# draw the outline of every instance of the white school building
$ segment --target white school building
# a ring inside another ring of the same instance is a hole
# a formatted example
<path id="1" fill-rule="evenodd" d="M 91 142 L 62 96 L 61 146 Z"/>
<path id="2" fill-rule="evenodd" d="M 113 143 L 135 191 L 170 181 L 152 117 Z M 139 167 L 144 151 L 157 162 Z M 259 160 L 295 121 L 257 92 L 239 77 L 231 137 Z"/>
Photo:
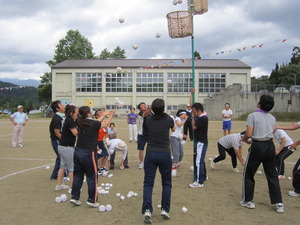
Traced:
<path id="1" fill-rule="evenodd" d="M 184 107 L 189 102 L 190 92 L 193 83 L 192 74 L 192 64 L 191 60 L 172 59 L 84 59 L 80 60 L 67 60 L 57 64 L 52 67 L 52 100 L 60 100 L 66 104 L 71 102 L 79 106 L 85 105 L 96 108 L 105 108 L 109 110 L 117 108 L 115 101 L 116 97 L 125 104 L 117 110 L 119 114 L 128 113 L 131 106 L 136 107 L 141 101 L 150 104 L 156 98 L 161 98 L 165 100 L 167 113 L 173 112 Z M 220 93 L 227 87 L 234 84 L 241 84 L 242 87 L 250 88 L 251 84 L 251 67 L 240 60 L 234 59 L 203 59 L 201 60 L 195 60 L 194 71 L 195 97 L 195 101 L 202 102 L 206 99 L 211 97 L 215 94 Z"/>

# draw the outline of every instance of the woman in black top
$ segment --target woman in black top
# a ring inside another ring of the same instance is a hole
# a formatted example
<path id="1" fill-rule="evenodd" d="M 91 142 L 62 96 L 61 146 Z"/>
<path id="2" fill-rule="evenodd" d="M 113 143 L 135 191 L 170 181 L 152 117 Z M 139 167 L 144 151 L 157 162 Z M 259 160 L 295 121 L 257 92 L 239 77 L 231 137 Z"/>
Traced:
<path id="1" fill-rule="evenodd" d="M 88 198 L 86 202 L 89 206 L 94 207 L 98 207 L 100 203 L 97 203 L 98 198 L 96 189 L 97 187 L 97 174 L 98 170 L 96 156 L 97 149 L 98 131 L 100 128 L 107 127 L 114 115 L 114 112 L 110 113 L 109 117 L 105 122 L 101 122 L 110 112 L 104 111 L 103 114 L 96 120 L 91 119 L 93 115 L 89 106 L 81 106 L 79 110 L 78 118 L 76 119 L 76 123 L 78 130 L 78 138 L 74 154 L 74 178 L 72 190 L 72 198 L 70 202 L 76 205 L 81 205 L 81 202 L 79 201 L 80 195 L 80 190 L 83 184 L 84 174 L 86 174 L 86 176 L 88 187 Z"/>

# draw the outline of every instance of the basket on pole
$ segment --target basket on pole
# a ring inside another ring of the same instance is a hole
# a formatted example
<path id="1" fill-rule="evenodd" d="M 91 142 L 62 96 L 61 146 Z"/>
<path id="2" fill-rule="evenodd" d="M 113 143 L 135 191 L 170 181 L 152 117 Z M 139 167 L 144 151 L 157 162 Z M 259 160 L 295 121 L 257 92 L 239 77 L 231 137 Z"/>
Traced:
<path id="1" fill-rule="evenodd" d="M 188 4 L 188 8 L 190 12 L 191 11 L 194 14 L 203 14 L 207 12 L 208 10 L 208 0 L 187 0 Z"/>
<path id="2" fill-rule="evenodd" d="M 192 13 L 188 11 L 175 11 L 167 14 L 168 23 L 168 27 L 169 35 L 171 38 L 181 38 L 185 37 L 190 36 L 193 34 L 192 19 Z"/>

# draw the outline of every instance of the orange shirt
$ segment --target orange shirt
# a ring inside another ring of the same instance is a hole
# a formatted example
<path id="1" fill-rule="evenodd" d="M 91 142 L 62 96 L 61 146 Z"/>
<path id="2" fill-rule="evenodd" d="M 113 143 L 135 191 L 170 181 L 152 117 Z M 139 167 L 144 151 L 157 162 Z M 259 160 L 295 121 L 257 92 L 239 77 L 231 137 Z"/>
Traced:
<path id="1" fill-rule="evenodd" d="M 101 128 L 103 129 L 99 129 L 98 136 L 98 141 L 103 141 L 104 138 L 107 132 L 107 129 L 105 128 Z"/>

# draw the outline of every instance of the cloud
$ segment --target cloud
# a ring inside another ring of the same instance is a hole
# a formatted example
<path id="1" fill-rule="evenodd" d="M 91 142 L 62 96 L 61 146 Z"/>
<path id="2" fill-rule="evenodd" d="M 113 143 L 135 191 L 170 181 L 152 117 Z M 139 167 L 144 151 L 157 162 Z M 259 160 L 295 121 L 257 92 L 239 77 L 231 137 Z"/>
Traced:
<path id="1" fill-rule="evenodd" d="M 51 1 L 41 0 L 34 0 L 26 1 L 12 0 L 8 1 L 0 0 L 1 5 L 0 12 L 0 77 L 8 76 L 25 77 L 39 79 L 40 75 L 51 70 L 44 62 L 53 58 L 55 47 L 60 39 L 64 38 L 69 29 L 77 30 L 92 43 L 96 56 L 106 47 L 110 52 L 117 46 L 125 49 L 127 58 L 191 58 L 191 38 L 171 39 L 168 34 L 167 20 L 166 16 L 168 12 L 187 9 L 186 1 L 179 5 L 174 6 L 171 0 L 154 0 L 150 1 L 142 0 L 132 0 L 128 1 L 120 0 L 93 0 L 89 1 L 81 0 L 55 0 Z M 259 0 L 215 0 L 209 2 L 209 9 L 207 13 L 194 16 L 195 48 L 202 56 L 210 55 L 210 58 L 234 58 L 239 59 L 252 67 L 255 74 L 265 73 L 269 74 L 277 62 L 281 64 L 290 61 L 293 46 L 299 46 L 299 30 L 295 26 L 295 21 L 300 21 L 300 15 L 297 11 L 300 7 L 300 2 L 275 0 L 266 2 Z M 250 46 L 264 44 L 262 48 L 254 48 Z M 157 32 L 161 33 L 161 38 L 154 37 Z M 285 43 L 275 41 L 289 38 Z M 137 50 L 132 49 L 133 44 L 139 45 Z M 119 18 L 125 18 L 124 24 L 119 22 Z M 236 50 L 244 47 L 248 48 L 243 51 Z"/>

